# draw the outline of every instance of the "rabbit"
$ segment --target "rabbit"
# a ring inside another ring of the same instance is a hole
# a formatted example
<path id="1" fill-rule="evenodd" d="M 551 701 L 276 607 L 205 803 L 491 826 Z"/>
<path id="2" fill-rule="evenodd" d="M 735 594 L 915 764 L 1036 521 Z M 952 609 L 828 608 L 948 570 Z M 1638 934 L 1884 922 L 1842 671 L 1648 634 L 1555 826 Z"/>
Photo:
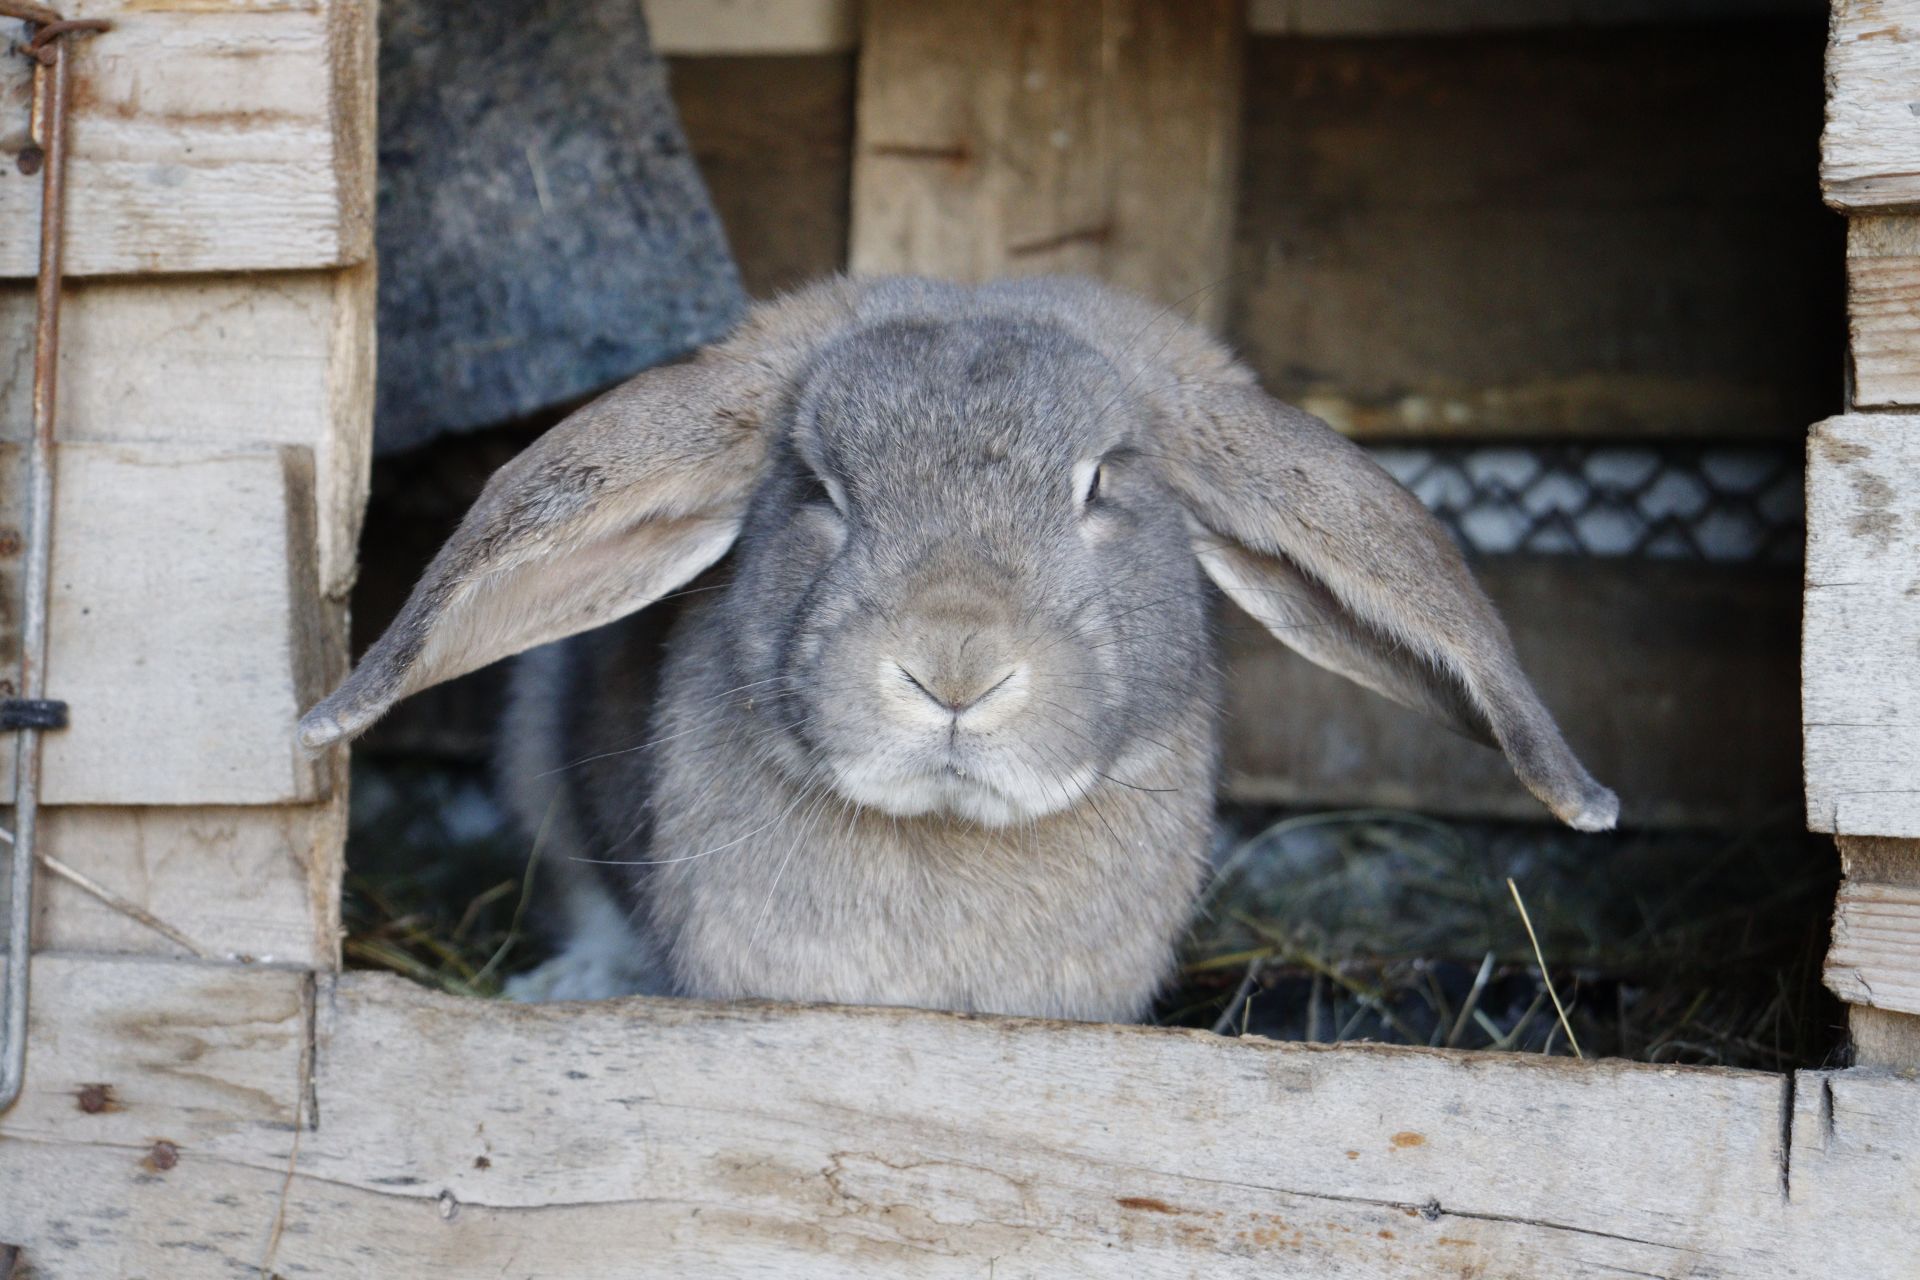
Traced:
<path id="1" fill-rule="evenodd" d="M 1209 623 L 1210 583 L 1304 657 L 1502 750 L 1520 779 L 1560 820 L 1587 832 L 1614 825 L 1618 800 L 1583 769 L 1518 665 L 1505 629 L 1441 525 L 1362 451 L 1315 417 L 1271 399 L 1219 341 L 1167 310 L 1087 279 L 1031 277 L 970 287 L 917 278 L 832 279 L 754 308 L 730 338 L 623 384 L 569 417 L 500 470 L 352 676 L 301 720 L 311 749 L 351 738 L 408 693 L 518 652 L 502 757 L 513 805 L 562 884 L 570 922 L 566 949 L 518 990 L 537 999 L 630 993 L 895 1005 L 1094 1021 L 1138 1021 L 1169 974 L 1208 866 L 1222 698 Z"/>

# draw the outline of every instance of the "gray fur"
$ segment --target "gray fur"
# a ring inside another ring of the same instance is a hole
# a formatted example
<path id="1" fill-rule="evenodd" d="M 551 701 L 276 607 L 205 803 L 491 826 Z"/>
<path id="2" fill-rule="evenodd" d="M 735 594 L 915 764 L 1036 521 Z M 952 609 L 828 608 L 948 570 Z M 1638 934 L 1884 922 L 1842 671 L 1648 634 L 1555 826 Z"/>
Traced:
<path id="1" fill-rule="evenodd" d="M 362 669 L 308 718 L 309 741 L 341 738 L 407 692 L 486 658 L 595 626 L 521 662 L 502 766 L 515 807 L 566 884 L 577 945 L 522 991 L 538 996 L 626 990 L 914 1005 L 1088 1019 L 1138 1018 L 1169 971 L 1205 867 L 1217 749 L 1217 695 L 1202 567 L 1277 635 L 1314 660 L 1501 745 L 1534 791 L 1575 826 L 1611 825 L 1614 798 L 1581 770 L 1516 664 L 1503 628 L 1445 536 L 1412 498 L 1324 424 L 1267 399 L 1218 343 L 1164 311 L 1081 280 L 1033 280 L 970 289 L 920 280 L 830 283 L 765 307 L 689 373 L 647 375 L 561 426 L 497 478 Z M 673 605 L 600 626 L 696 578 L 714 560 L 716 526 L 733 538 L 731 558 Z M 632 915 L 629 935 L 605 925 L 614 901 Z M 641 544 L 644 566 L 622 577 L 617 566 Z"/>

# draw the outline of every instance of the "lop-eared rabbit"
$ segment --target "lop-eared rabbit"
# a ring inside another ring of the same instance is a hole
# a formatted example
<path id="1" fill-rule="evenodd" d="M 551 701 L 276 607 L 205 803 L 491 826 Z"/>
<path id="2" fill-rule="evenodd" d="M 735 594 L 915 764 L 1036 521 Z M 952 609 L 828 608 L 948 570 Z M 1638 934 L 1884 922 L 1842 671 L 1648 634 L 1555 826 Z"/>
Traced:
<path id="1" fill-rule="evenodd" d="M 310 747 L 350 739 L 407 694 L 524 650 L 504 727 L 503 771 L 517 816 L 562 885 L 569 922 L 563 952 L 519 987 L 534 998 L 591 998 L 627 992 L 907 1005 L 1096 1020 L 1137 1020 L 1170 970 L 1207 866 L 1221 712 L 1206 579 L 1304 657 L 1502 750 L 1519 778 L 1556 816 L 1582 831 L 1611 827 L 1618 803 L 1577 761 L 1518 665 L 1504 626 L 1439 524 L 1359 449 L 1312 416 L 1271 399 L 1220 343 L 1168 311 L 1082 279 L 1029 279 L 969 288 L 919 279 L 833 280 L 755 308 L 731 338 L 612 390 L 553 429 L 498 473 L 354 674 L 301 722 Z"/>

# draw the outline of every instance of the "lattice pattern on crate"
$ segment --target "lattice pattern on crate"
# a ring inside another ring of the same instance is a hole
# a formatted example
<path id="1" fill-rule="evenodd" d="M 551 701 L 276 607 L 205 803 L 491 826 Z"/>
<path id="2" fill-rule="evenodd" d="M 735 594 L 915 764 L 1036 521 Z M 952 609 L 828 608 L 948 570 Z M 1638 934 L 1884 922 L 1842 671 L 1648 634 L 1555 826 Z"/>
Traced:
<path id="1" fill-rule="evenodd" d="M 1645 557 L 1732 562 L 1795 563 L 1801 557 L 1804 535 L 1803 467 L 1798 452 L 1780 448 L 1576 446 L 1533 447 L 1383 447 L 1370 450 L 1377 461 L 1425 502 L 1470 551 Z"/>

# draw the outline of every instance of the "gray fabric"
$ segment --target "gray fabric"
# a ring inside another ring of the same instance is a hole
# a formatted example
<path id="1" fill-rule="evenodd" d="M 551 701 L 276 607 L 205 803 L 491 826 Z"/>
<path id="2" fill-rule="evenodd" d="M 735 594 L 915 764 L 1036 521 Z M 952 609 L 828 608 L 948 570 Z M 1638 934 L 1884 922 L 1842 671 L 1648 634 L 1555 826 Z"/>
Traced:
<path id="1" fill-rule="evenodd" d="M 411 447 L 446 432 L 495 424 L 578 398 L 725 333 L 745 306 L 737 274 L 668 95 L 664 65 L 651 49 L 639 0 L 384 0 L 380 65 L 379 358 L 376 446 L 381 453 Z"/>

